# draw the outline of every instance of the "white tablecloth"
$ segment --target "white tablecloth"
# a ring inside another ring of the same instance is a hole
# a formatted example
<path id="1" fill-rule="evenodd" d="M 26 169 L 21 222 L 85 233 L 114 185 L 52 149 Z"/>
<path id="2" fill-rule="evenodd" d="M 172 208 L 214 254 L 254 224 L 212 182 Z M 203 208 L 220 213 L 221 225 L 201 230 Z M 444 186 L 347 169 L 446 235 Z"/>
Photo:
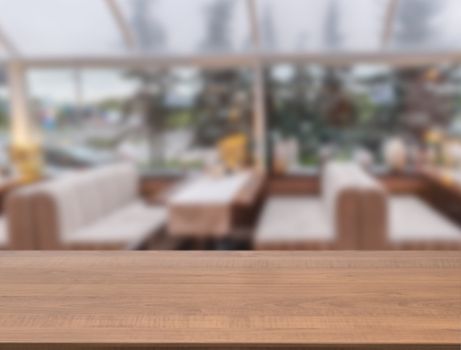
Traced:
<path id="1" fill-rule="evenodd" d="M 207 175 L 202 175 L 188 182 L 173 195 L 170 199 L 170 204 L 174 205 L 177 204 L 222 204 L 231 203 L 246 183 L 250 180 L 251 174 L 247 172 L 223 176 L 218 178 Z"/>

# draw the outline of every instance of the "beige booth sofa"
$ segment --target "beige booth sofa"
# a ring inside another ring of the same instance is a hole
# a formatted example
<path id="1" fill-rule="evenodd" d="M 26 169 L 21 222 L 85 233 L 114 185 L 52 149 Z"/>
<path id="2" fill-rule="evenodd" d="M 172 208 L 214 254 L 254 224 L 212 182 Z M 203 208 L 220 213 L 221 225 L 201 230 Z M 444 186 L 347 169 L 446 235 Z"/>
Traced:
<path id="1" fill-rule="evenodd" d="M 39 188 L 39 185 L 32 185 L 16 190 L 7 197 L 5 208 L 4 234 L 8 242 L 8 248 L 15 250 L 33 250 L 38 248 L 36 242 L 35 223 L 33 219 L 32 202 L 31 200 L 35 190 Z"/>
<path id="2" fill-rule="evenodd" d="M 44 249 L 48 250 L 59 249 L 129 249 L 136 248 L 164 226 L 166 219 L 166 211 L 163 207 L 146 205 L 138 196 L 138 174 L 134 165 L 123 163 L 80 172 L 60 179 L 28 187 L 15 193 L 8 199 L 7 208 L 9 218 L 9 229 L 11 233 L 13 249 Z"/>
<path id="3" fill-rule="evenodd" d="M 360 191 L 361 187 L 360 180 L 357 175 L 359 170 L 355 164 L 349 163 L 332 162 L 326 165 L 322 173 L 321 197 L 294 196 L 288 197 L 273 197 L 267 201 L 257 227 L 254 240 L 254 247 L 260 250 L 283 249 L 357 249 L 359 226 L 358 217 L 360 213 Z"/>
<path id="4" fill-rule="evenodd" d="M 0 221 L 0 250 L 3 250 L 9 248 L 10 243 L 11 244 L 8 231 L 7 228 L 7 223 L 5 218 L 1 216 Z"/>
<path id="5" fill-rule="evenodd" d="M 407 195 L 394 196 L 389 194 L 378 181 L 365 172 L 361 170 L 362 183 L 364 183 L 360 235 L 360 248 L 368 250 L 397 249 L 461 249 L 461 229 L 442 214 L 415 196 Z"/>

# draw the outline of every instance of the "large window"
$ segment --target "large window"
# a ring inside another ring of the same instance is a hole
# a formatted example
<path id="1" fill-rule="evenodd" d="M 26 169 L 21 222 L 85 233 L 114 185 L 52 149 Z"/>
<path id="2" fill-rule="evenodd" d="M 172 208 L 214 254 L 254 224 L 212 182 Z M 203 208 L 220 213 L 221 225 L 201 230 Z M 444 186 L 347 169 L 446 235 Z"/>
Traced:
<path id="1" fill-rule="evenodd" d="M 215 156 L 217 143 L 231 132 L 242 132 L 250 140 L 251 110 L 251 73 L 245 69 L 217 70 L 201 70 L 193 68 L 179 68 L 168 70 L 132 69 L 119 70 L 109 69 L 87 69 L 33 70 L 28 74 L 30 90 L 33 100 L 33 114 L 41 126 L 48 165 L 51 171 L 76 166 L 89 166 L 117 159 L 132 159 L 147 171 L 189 171 L 205 166 Z"/>
<path id="2" fill-rule="evenodd" d="M 216 162 L 217 152 L 224 154 L 239 140 L 239 152 L 245 161 L 253 154 L 257 164 L 264 163 L 266 155 L 276 165 L 294 172 L 316 171 L 322 160 L 331 157 L 351 158 L 358 154 L 370 158 L 377 164 L 382 163 L 381 150 L 391 136 L 398 136 L 417 148 L 428 129 L 438 127 L 448 130 L 459 130 L 460 67 L 452 63 L 458 61 L 461 41 L 460 0 L 159 0 L 14 0 L 0 0 L 0 20 L 1 26 L 0 61 L 17 63 L 26 70 L 32 116 L 40 127 L 49 172 L 58 172 L 70 168 L 91 166 L 119 159 L 132 159 L 145 171 L 178 172 L 193 171 Z M 0 69 L 0 135 L 2 143 L 7 144 L 8 109 L 5 73 Z M 265 73 L 263 81 L 258 77 L 262 69 Z"/>
<path id="3" fill-rule="evenodd" d="M 282 157 L 287 158 L 285 166 L 289 172 L 303 172 L 318 166 L 325 157 L 352 158 L 365 153 L 377 164 L 382 163 L 382 150 L 385 143 L 392 137 L 401 137 L 408 145 L 417 147 L 423 142 L 425 133 L 432 128 L 439 128 L 457 133 L 461 122 L 461 70 L 459 66 L 449 65 L 398 68 L 387 65 L 372 65 L 358 64 L 350 67 L 328 67 L 313 65 L 282 65 L 271 67 L 267 74 L 269 137 L 274 168 Z"/>
<path id="4" fill-rule="evenodd" d="M 50 171 L 56 171 L 77 166 L 90 166 L 119 159 L 132 159 L 147 172 L 181 172 L 201 169 L 216 158 L 217 146 L 222 139 L 234 132 L 243 133 L 248 141 L 248 155 L 252 152 L 252 73 L 250 69 L 231 69 L 209 70 L 184 67 L 166 70 L 132 69 L 33 69 L 28 75 L 33 114 L 41 127 L 45 152 Z M 383 163 L 382 149 L 391 137 L 400 137 L 410 146 L 419 147 L 428 129 L 437 128 L 461 134 L 461 68 L 456 65 L 438 65 L 414 67 L 399 67 L 383 64 L 359 64 L 351 66 L 329 67 L 312 64 L 287 65 L 266 67 L 267 137 L 272 168 L 282 158 L 289 173 L 303 173 L 316 170 L 323 160 L 333 157 L 347 159 L 366 154 L 378 165 Z"/>

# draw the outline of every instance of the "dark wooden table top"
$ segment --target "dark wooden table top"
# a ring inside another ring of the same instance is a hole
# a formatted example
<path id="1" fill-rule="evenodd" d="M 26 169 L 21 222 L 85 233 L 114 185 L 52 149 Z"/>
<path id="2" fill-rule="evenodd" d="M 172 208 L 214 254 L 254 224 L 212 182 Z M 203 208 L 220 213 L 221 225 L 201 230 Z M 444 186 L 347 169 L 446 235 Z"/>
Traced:
<path id="1" fill-rule="evenodd" d="M 163 252 L 0 252 L 0 348 L 13 349 L 19 348 L 62 349 L 64 344 L 71 349 L 91 349 L 100 346 L 129 346 L 146 349 L 151 345 L 157 346 L 216 347 L 269 345 L 284 347 L 288 345 L 336 347 L 340 344 L 365 349 L 413 348 L 456 349 L 461 342 L 461 252 Z"/>
<path id="2" fill-rule="evenodd" d="M 456 181 L 453 177 L 454 175 L 449 172 L 445 172 L 443 169 L 433 168 L 427 168 L 422 171 L 423 176 L 433 184 L 446 191 L 448 191 L 453 195 L 460 199 L 461 199 L 461 183 Z"/>

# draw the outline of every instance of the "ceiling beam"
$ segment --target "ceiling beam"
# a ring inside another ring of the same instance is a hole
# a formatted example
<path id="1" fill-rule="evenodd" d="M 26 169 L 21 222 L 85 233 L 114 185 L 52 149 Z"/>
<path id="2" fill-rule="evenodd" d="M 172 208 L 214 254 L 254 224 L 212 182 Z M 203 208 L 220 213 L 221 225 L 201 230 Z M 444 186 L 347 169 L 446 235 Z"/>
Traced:
<path id="1" fill-rule="evenodd" d="M 406 53 L 392 52 L 378 52 L 374 53 L 366 52 L 353 52 L 338 54 L 319 53 L 321 54 L 311 53 L 277 54 L 265 55 L 262 58 L 263 63 L 267 65 L 282 63 L 291 64 L 303 63 L 304 64 L 315 64 L 328 66 L 349 67 L 364 64 L 376 64 L 389 65 L 399 67 L 411 67 L 424 65 L 445 63 L 450 64 L 457 64 L 461 63 L 461 51 L 442 51 Z"/>
<path id="2" fill-rule="evenodd" d="M 210 68 L 248 67 L 255 62 L 255 56 L 246 54 L 186 55 L 182 56 L 168 55 L 138 54 L 128 54 L 130 55 L 88 56 L 83 57 L 67 56 L 62 56 L 56 57 L 50 56 L 46 57 L 42 56 L 24 58 L 24 63 L 31 67 L 72 67 L 76 68 L 91 67 L 144 67 L 142 66 L 165 68 L 183 66 Z"/>
<path id="3" fill-rule="evenodd" d="M 22 57 L 21 62 L 30 67 L 73 67 L 77 68 L 88 67 L 136 67 L 147 66 L 166 67 L 185 66 L 209 68 L 252 67 L 256 64 L 268 65 L 281 63 L 290 64 L 316 64 L 332 66 L 352 66 L 360 64 L 385 64 L 397 66 L 413 66 L 437 63 L 461 63 L 461 51 L 440 51 L 412 53 L 390 52 L 351 52 L 339 54 L 318 53 L 257 53 L 235 54 L 205 55 L 186 55 L 182 56 L 142 54 L 113 56 L 87 56 L 83 57 L 67 56 L 32 56 Z"/>
<path id="4" fill-rule="evenodd" d="M 399 4 L 399 0 L 389 0 L 386 11 L 383 29 L 381 40 L 381 45 L 382 49 L 386 49 L 388 46 L 391 39 L 394 21 L 397 10 L 398 4 Z"/>
<path id="5" fill-rule="evenodd" d="M 118 28 L 125 44 L 129 49 L 134 49 L 137 45 L 135 36 L 118 3 L 117 4 L 117 0 L 105 0 L 105 1 Z"/>

